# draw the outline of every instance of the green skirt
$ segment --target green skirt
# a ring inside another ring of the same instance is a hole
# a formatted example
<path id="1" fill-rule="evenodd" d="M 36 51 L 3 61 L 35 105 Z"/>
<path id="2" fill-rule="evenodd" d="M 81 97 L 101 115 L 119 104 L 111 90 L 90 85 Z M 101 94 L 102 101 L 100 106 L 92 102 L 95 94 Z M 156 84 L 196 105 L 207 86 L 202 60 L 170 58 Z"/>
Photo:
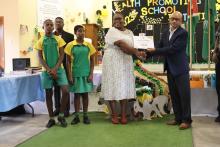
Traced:
<path id="1" fill-rule="evenodd" d="M 91 92 L 93 89 L 93 84 L 92 82 L 88 82 L 87 79 L 87 77 L 74 77 L 74 83 L 73 85 L 69 85 L 69 91 L 71 92 L 78 93 L 82 93 Z"/>

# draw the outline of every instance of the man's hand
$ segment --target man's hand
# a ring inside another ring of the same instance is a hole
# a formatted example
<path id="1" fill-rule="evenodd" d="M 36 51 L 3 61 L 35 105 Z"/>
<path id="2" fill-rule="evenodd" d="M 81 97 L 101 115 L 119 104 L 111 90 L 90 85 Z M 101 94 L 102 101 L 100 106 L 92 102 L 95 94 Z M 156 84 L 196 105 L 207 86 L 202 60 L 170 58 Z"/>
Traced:
<path id="1" fill-rule="evenodd" d="M 90 84 L 93 80 L 93 74 L 90 74 L 87 80 L 88 80 L 88 81 Z"/>
<path id="2" fill-rule="evenodd" d="M 143 51 L 137 51 L 135 54 L 139 59 L 144 60 L 146 59 L 146 53 Z"/>
<path id="3" fill-rule="evenodd" d="M 147 48 L 147 51 L 149 52 L 153 52 L 157 49 L 153 48 Z"/>

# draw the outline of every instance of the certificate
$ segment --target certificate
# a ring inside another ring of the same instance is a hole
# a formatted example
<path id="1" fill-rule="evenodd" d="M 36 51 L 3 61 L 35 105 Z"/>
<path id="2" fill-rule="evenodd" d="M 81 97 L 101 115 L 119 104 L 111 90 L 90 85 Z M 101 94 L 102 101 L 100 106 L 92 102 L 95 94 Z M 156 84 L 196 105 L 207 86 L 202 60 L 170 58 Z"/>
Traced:
<path id="1" fill-rule="evenodd" d="M 134 36 L 133 38 L 134 44 L 134 48 L 141 49 L 154 48 L 154 45 L 153 36 Z"/>

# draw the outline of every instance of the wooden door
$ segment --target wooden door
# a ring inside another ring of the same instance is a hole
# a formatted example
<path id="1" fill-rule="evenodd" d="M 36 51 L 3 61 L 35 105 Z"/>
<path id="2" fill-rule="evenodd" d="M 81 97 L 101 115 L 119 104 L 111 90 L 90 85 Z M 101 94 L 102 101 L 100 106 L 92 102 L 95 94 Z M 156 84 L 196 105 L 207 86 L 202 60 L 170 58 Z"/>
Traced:
<path id="1" fill-rule="evenodd" d="M 98 34 L 97 36 L 98 30 L 98 25 L 96 24 L 83 24 L 85 27 L 85 37 L 88 38 L 92 39 L 92 43 L 93 45 L 96 49 L 97 51 L 98 47 Z M 96 66 L 98 63 L 98 58 L 96 53 L 95 57 L 95 61 L 94 62 Z"/>

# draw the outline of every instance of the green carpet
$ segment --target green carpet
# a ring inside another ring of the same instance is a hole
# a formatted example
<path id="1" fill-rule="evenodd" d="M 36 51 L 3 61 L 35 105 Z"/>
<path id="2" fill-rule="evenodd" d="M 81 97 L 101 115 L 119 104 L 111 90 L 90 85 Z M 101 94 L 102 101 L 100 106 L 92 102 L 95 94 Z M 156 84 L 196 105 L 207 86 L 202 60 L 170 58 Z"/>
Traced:
<path id="1" fill-rule="evenodd" d="M 102 113 L 88 113 L 91 120 L 91 125 L 86 125 L 82 123 L 73 126 L 69 124 L 67 128 L 62 128 L 58 126 L 53 127 L 39 134 L 28 140 L 22 144 L 18 145 L 20 147 L 193 147 L 192 138 L 192 130 L 190 129 L 182 131 L 178 129 L 178 126 L 169 126 L 164 123 L 174 116 L 167 116 L 150 121 L 144 120 L 146 121 L 132 121 L 125 125 L 114 125 L 109 122 L 111 120 L 105 119 L 106 115 Z M 68 123 L 70 124 L 72 117 L 68 117 Z"/>

